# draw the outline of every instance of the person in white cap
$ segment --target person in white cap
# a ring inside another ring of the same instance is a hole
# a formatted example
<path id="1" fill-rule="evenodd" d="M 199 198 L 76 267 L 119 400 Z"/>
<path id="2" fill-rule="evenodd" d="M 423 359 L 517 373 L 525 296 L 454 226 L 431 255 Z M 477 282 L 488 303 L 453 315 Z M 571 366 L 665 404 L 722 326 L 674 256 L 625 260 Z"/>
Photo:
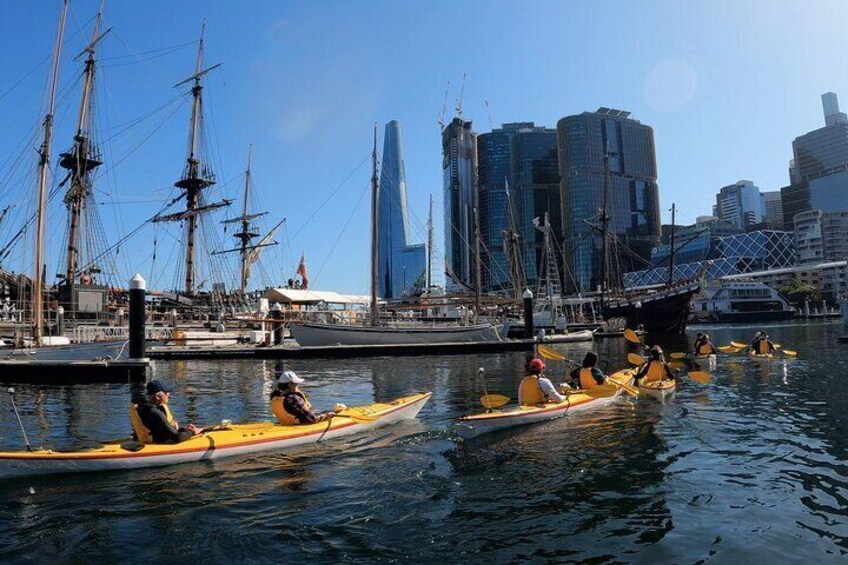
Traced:
<path id="1" fill-rule="evenodd" d="M 272 324 L 271 345 L 282 345 L 284 338 L 284 318 L 281 306 L 279 302 L 275 302 L 272 306 L 269 316 L 272 320 Z"/>
<path id="2" fill-rule="evenodd" d="M 290 425 L 311 424 L 327 420 L 336 416 L 335 412 L 329 411 L 316 414 L 313 410 L 310 402 L 305 394 L 299 390 L 299 385 L 305 383 L 304 379 L 300 377 L 293 371 L 285 371 L 278 376 L 277 385 L 271 395 L 270 399 L 272 411 L 281 425 Z"/>

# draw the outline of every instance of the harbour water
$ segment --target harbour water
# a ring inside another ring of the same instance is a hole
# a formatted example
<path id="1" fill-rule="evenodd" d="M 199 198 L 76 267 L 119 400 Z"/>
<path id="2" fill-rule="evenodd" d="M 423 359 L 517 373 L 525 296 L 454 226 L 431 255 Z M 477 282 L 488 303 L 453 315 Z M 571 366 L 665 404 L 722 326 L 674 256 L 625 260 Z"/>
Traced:
<path id="1" fill-rule="evenodd" d="M 683 379 L 674 398 L 664 404 L 626 399 L 607 409 L 463 442 L 450 428 L 455 417 L 480 410 L 477 367 L 486 367 L 488 389 L 514 396 L 525 360 L 523 352 L 499 355 L 302 361 L 285 365 L 309 380 L 308 394 L 319 409 L 340 401 L 353 406 L 429 389 L 436 393 L 417 420 L 296 451 L 138 471 L 0 481 L 0 562 L 101 561 L 185 562 L 282 561 L 293 563 L 370 562 L 713 562 L 718 563 L 845 562 L 848 545 L 848 347 L 835 341 L 845 330 L 840 323 L 790 323 L 768 327 L 773 339 L 800 352 L 799 358 L 758 363 L 722 355 L 707 386 Z M 127 435 L 129 388 L 123 384 L 55 387 L 17 387 L 16 399 L 32 444 L 74 449 Z M 269 419 L 267 399 L 276 367 L 273 361 L 157 362 L 156 377 L 176 386 L 171 402 L 179 421 L 204 423 Z M 23 443 L 7 397 L 0 412 L 0 449 L 19 449 Z M 623 365 L 628 344 L 619 339 L 595 342 L 612 369 Z M 755 327 L 708 328 L 716 343 L 749 339 Z M 587 344 L 557 347 L 578 360 Z M 565 367 L 549 361 L 548 368 L 555 381 Z M 673 351 L 686 345 L 682 340 L 663 344 Z"/>

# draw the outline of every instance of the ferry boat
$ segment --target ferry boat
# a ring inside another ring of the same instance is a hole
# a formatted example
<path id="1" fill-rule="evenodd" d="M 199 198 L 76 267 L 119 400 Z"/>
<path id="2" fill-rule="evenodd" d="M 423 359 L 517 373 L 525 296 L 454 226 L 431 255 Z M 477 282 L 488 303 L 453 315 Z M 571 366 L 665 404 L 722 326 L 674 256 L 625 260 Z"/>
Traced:
<path id="1" fill-rule="evenodd" d="M 785 298 L 774 289 L 761 282 L 733 280 L 735 281 L 713 281 L 693 301 L 691 322 L 696 323 L 753 322 L 788 320 L 794 317 L 795 311 Z"/>

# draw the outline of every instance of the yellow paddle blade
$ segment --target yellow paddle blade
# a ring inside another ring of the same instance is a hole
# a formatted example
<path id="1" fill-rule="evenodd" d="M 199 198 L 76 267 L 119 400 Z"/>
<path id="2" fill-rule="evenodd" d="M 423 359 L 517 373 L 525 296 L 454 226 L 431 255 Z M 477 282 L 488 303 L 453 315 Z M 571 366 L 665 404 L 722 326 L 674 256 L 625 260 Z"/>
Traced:
<path id="1" fill-rule="evenodd" d="M 633 330 L 628 328 L 623 331 L 623 337 L 628 341 L 632 343 L 636 343 L 637 344 L 642 342 L 639 337 Z"/>
<path id="2" fill-rule="evenodd" d="M 748 346 L 748 345 L 749 344 L 732 341 L 730 343 L 733 347 L 740 348 L 744 348 Z"/>
<path id="3" fill-rule="evenodd" d="M 643 394 L 639 389 L 629 385 L 612 380 L 608 380 L 607 382 L 612 384 L 623 389 L 627 392 L 632 396 L 637 397 L 641 397 Z"/>
<path id="4" fill-rule="evenodd" d="M 567 361 L 568 359 L 560 353 L 551 347 L 539 344 L 537 347 L 537 352 L 543 357 L 550 360 Z"/>
<path id="5" fill-rule="evenodd" d="M 618 387 L 612 384 L 595 385 L 587 390 L 581 391 L 585 394 L 594 398 L 609 398 L 615 396 L 618 390 Z"/>
<path id="6" fill-rule="evenodd" d="M 634 353 L 630 353 L 627 357 L 629 363 L 636 365 L 640 365 L 644 364 L 645 360 L 641 355 Z"/>
<path id="7" fill-rule="evenodd" d="M 489 409 L 497 408 L 502 406 L 508 403 L 511 399 L 503 395 L 498 394 L 494 393 L 481 396 L 480 401 L 483 406 Z"/>
<path id="8" fill-rule="evenodd" d="M 688 355 L 687 353 L 683 352 L 673 352 L 669 354 L 672 359 L 686 359 Z"/>
<path id="9" fill-rule="evenodd" d="M 710 379 L 710 374 L 705 372 L 699 371 L 693 371 L 686 374 L 695 381 L 701 384 L 707 384 Z"/>
<path id="10" fill-rule="evenodd" d="M 783 353 L 789 356 L 794 357 L 798 355 L 798 352 L 793 350 L 783 349 L 782 352 Z"/>
<path id="11" fill-rule="evenodd" d="M 674 360 L 676 361 L 672 361 L 668 362 L 669 367 L 673 369 L 680 369 L 685 367 L 685 363 L 684 362 L 679 360 Z"/>
<path id="12" fill-rule="evenodd" d="M 777 343 L 773 343 L 773 345 L 776 349 L 780 349 L 782 346 L 781 344 Z"/>
<path id="13" fill-rule="evenodd" d="M 740 350 L 740 348 L 735 347 L 731 345 L 726 345 L 728 346 L 718 346 L 717 349 L 722 352 L 727 353 L 733 354 L 734 353 L 738 353 Z"/>

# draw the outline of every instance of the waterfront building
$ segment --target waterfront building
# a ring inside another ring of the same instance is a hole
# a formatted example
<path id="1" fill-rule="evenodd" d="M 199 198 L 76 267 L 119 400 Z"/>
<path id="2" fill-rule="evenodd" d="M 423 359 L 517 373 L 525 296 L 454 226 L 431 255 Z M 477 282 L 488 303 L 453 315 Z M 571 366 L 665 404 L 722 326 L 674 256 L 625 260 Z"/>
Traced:
<path id="1" fill-rule="evenodd" d="M 795 217 L 796 265 L 804 265 L 837 261 L 848 257 L 848 211 L 834 212 L 825 212 L 821 210 L 812 210 L 798 213 Z"/>
<path id="2" fill-rule="evenodd" d="M 447 273 L 446 287 L 449 291 L 468 290 L 474 287 L 475 259 L 475 219 L 477 205 L 477 140 L 470 121 L 464 121 L 457 116 L 442 130 L 443 168 L 445 255 L 445 266 Z"/>
<path id="3" fill-rule="evenodd" d="M 378 232 L 378 295 L 385 299 L 400 299 L 413 293 L 423 287 L 426 268 L 426 252 L 423 244 L 410 244 L 410 231 L 407 198 L 407 188 L 403 155 L 402 132 L 401 124 L 396 119 L 385 124 L 384 145 L 379 187 Z"/>
<path id="4" fill-rule="evenodd" d="M 739 230 L 747 230 L 753 225 L 763 223 L 765 216 L 765 201 L 757 186 L 747 180 L 740 180 L 733 184 L 721 188 L 716 197 L 716 204 L 714 210 L 714 216 L 731 223 Z"/>
<path id="5" fill-rule="evenodd" d="M 706 231 L 680 227 L 681 236 L 675 239 L 675 260 L 673 280 L 682 281 L 704 276 L 707 281 L 733 274 L 788 267 L 794 265 L 795 255 L 794 235 L 788 232 L 773 230 L 762 230 L 717 237 Z M 668 279 L 670 245 L 664 244 L 654 248 L 650 269 L 624 273 L 625 286 L 629 288 L 666 283 Z"/>
<path id="6" fill-rule="evenodd" d="M 794 229 L 794 218 L 797 213 L 818 209 L 828 212 L 835 211 L 848 210 L 848 119 L 844 113 L 840 112 L 836 95 L 830 92 L 822 95 L 822 101 L 825 120 L 825 126 L 798 137 L 793 142 L 793 159 L 790 165 L 790 185 L 781 188 L 784 223 L 784 229 Z"/>
<path id="7" fill-rule="evenodd" d="M 606 209 L 610 218 L 609 230 L 631 253 L 618 246 L 618 254 L 610 263 L 632 269 L 648 263 L 651 251 L 660 241 L 660 217 L 655 146 L 652 128 L 629 117 L 629 112 L 600 107 L 596 112 L 586 112 L 560 119 L 557 126 L 564 256 L 570 261 L 570 269 L 577 292 L 586 292 L 597 289 L 601 285 L 602 241 L 599 231 L 599 211 L 604 205 L 606 166 L 608 162 L 609 178 Z"/>
<path id="8" fill-rule="evenodd" d="M 848 286 L 848 261 L 841 260 L 837 261 L 805 265 L 800 265 L 783 268 L 749 272 L 742 274 L 734 274 L 722 278 L 726 280 L 753 280 L 764 283 L 773 288 L 779 289 L 796 279 L 819 289 L 826 301 L 833 302 L 839 297 L 844 295 Z"/>

